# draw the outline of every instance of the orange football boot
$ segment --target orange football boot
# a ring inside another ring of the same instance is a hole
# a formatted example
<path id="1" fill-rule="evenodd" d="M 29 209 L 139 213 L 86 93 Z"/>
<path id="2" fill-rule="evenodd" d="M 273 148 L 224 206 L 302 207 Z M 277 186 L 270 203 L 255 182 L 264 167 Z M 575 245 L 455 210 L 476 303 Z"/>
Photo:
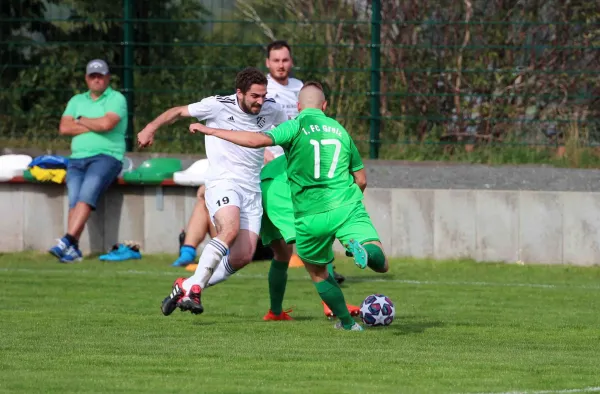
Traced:
<path id="1" fill-rule="evenodd" d="M 292 308 L 287 310 L 283 311 L 278 315 L 274 314 L 270 309 L 268 312 L 263 318 L 264 321 L 288 321 L 295 320 L 288 314 L 292 312 Z"/>
<path id="2" fill-rule="evenodd" d="M 349 304 L 346 304 L 347 307 L 352 317 L 353 316 L 358 316 L 360 313 L 360 307 Z M 324 301 L 322 301 L 323 309 L 324 307 L 324 312 L 325 316 L 331 319 L 332 318 L 336 316 L 334 314 Z"/>

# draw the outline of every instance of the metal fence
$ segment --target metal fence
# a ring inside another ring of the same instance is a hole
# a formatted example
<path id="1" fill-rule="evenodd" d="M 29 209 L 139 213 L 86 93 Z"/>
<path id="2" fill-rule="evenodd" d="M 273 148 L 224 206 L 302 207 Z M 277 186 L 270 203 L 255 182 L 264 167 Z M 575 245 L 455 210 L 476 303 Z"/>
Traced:
<path id="1" fill-rule="evenodd" d="M 1 0 L 0 32 L 0 147 L 68 148 L 69 140 L 58 137 L 57 126 L 64 107 L 72 94 L 84 91 L 84 64 L 92 58 L 105 57 L 114 72 L 114 86 L 127 96 L 130 110 L 128 148 L 135 149 L 134 136 L 145 124 L 171 106 L 186 104 L 214 94 L 232 94 L 235 72 L 248 65 L 264 68 L 264 46 L 273 39 L 285 39 L 292 44 L 296 77 L 304 80 L 315 79 L 325 82 L 331 113 L 350 131 L 365 156 L 387 158 L 434 159 L 447 157 L 459 151 L 486 152 L 488 158 L 505 154 L 496 161 L 543 160 L 547 146 L 588 147 L 600 143 L 600 11 L 592 4 L 584 6 L 556 0 L 540 5 L 533 1 L 422 1 L 274 0 L 240 1 L 226 0 L 177 2 L 126 0 L 117 6 L 84 0 L 57 3 L 32 1 L 38 8 L 24 2 Z M 203 139 L 185 134 L 186 126 L 179 122 L 160 131 L 156 151 L 202 152 Z"/>

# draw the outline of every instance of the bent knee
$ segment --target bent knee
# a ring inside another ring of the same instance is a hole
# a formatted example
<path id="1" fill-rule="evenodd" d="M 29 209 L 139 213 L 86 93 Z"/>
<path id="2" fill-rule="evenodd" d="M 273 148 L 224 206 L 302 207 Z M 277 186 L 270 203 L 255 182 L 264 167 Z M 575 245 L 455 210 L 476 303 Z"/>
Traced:
<path id="1" fill-rule="evenodd" d="M 389 266 L 387 258 L 386 258 L 384 266 L 378 269 L 374 269 L 375 272 L 380 273 L 387 273 L 389 270 Z"/>
<path id="2" fill-rule="evenodd" d="M 229 258 L 229 263 L 234 269 L 238 270 L 242 268 L 251 262 L 253 258 L 253 253 L 249 253 L 243 252 L 245 253 L 237 253 L 234 255 L 230 255 Z"/>

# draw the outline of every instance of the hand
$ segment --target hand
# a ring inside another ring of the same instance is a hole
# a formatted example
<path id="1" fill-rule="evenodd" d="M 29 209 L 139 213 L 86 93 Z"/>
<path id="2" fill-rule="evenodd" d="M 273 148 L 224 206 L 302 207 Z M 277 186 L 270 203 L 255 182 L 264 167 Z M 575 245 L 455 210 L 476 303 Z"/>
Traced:
<path id="1" fill-rule="evenodd" d="M 263 164 L 266 164 L 275 158 L 274 154 L 268 149 L 265 149 L 264 152 L 264 157 Z"/>
<path id="2" fill-rule="evenodd" d="M 153 144 L 155 131 L 152 127 L 148 126 L 146 126 L 143 130 L 138 133 L 137 136 L 138 146 L 141 148 L 145 147 L 150 146 Z"/>
<path id="3" fill-rule="evenodd" d="M 199 132 L 206 135 L 210 135 L 214 134 L 214 130 L 200 123 L 194 123 L 189 126 L 189 129 L 190 133 L 194 134 L 197 132 Z"/>

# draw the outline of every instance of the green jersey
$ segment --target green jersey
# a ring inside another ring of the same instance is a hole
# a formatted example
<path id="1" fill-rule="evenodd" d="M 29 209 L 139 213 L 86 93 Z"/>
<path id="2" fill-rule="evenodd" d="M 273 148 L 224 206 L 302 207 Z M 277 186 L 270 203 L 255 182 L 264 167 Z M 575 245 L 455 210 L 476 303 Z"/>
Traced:
<path id="1" fill-rule="evenodd" d="M 71 158 L 76 159 L 86 158 L 100 154 L 104 154 L 112 156 L 120 161 L 123 160 L 125 149 L 125 138 L 127 126 L 127 119 L 128 113 L 126 100 L 123 94 L 108 87 L 100 97 L 95 100 L 93 100 L 89 91 L 85 93 L 74 95 L 68 103 L 63 115 L 64 116 L 96 118 L 102 117 L 108 112 L 112 112 L 116 114 L 120 117 L 120 121 L 112 130 L 105 132 L 88 132 L 73 137 L 71 144 L 72 153 Z"/>
<path id="2" fill-rule="evenodd" d="M 288 181 L 287 172 L 287 160 L 285 155 L 281 155 L 268 163 L 263 167 L 261 171 L 260 176 L 261 181 L 263 180 L 274 179 L 286 182 Z"/>
<path id="3" fill-rule="evenodd" d="M 300 217 L 327 211 L 362 200 L 363 196 L 351 173 L 364 168 L 363 164 L 355 144 L 346 130 L 335 120 L 326 116 L 322 111 L 315 109 L 305 109 L 297 117 L 282 124 L 266 133 L 273 141 L 275 145 L 283 146 L 288 162 L 287 171 L 293 200 L 295 216 Z"/>

